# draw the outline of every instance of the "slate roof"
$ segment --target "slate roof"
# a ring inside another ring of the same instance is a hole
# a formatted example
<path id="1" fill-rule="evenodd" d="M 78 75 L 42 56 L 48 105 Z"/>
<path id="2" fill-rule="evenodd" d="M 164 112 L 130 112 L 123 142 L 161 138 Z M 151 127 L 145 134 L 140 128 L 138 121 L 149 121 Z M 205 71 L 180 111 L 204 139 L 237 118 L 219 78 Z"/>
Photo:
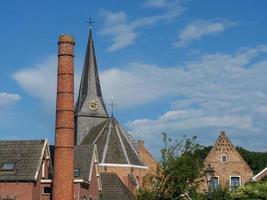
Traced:
<path id="1" fill-rule="evenodd" d="M 113 164 L 123 164 L 143 166 L 145 165 L 140 161 L 138 154 L 132 145 L 118 121 L 114 117 L 110 117 L 110 118 L 92 129 L 82 142 L 82 144 L 97 144 L 98 158 L 100 164 L 104 163 Z"/>
<path id="2" fill-rule="evenodd" d="M 80 83 L 78 98 L 75 110 L 75 114 L 78 115 L 82 115 L 98 117 L 108 117 L 107 111 L 103 100 L 101 89 L 98 72 L 96 59 L 93 39 L 92 32 L 91 30 L 90 30 L 88 42 L 87 46 L 82 75 Z M 99 103 L 97 112 L 88 110 L 89 109 L 83 109 L 84 107 L 88 107 L 88 102 L 89 104 L 91 100 L 95 100 Z"/>
<path id="3" fill-rule="evenodd" d="M 37 177 L 36 175 L 39 171 L 41 166 L 43 150 L 46 144 L 46 140 L 26 140 L 24 141 L 0 141 L 0 166 L 2 169 L 3 163 L 8 162 L 15 163 L 15 167 L 13 171 L 0 171 L 0 181 L 36 181 Z"/>
<path id="4" fill-rule="evenodd" d="M 80 170 L 80 174 L 79 177 L 74 177 L 76 178 L 80 178 L 87 181 L 90 181 L 89 178 L 91 167 L 91 162 L 93 158 L 94 149 L 94 145 L 80 145 L 74 147 L 74 169 L 78 169 Z M 52 144 L 50 147 L 50 153 L 52 160 L 53 162 L 54 160 L 54 147 Z"/>
<path id="5" fill-rule="evenodd" d="M 92 145 L 81 145 L 79 146 L 75 146 L 74 153 L 74 169 L 79 169 L 80 171 L 80 176 L 78 176 L 84 180 L 89 181 L 89 177 L 91 168 L 91 165 L 93 157 L 94 146 Z"/>
<path id="6" fill-rule="evenodd" d="M 102 189 L 102 200 L 136 200 L 135 196 L 133 194 L 128 188 L 128 187 L 124 185 L 124 184 L 118 176 L 114 173 L 102 173 L 100 174 Z"/>

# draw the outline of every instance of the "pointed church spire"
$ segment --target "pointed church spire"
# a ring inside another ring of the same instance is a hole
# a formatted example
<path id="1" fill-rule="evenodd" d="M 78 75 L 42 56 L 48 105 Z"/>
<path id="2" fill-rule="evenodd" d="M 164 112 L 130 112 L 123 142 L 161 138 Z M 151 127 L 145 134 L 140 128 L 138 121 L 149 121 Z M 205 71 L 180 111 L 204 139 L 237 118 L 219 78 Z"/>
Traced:
<path id="1" fill-rule="evenodd" d="M 86 53 L 84 63 L 83 71 L 81 79 L 79 93 L 75 111 L 77 115 L 82 114 L 80 115 L 99 117 L 108 117 L 107 111 L 103 100 L 100 84 L 97 65 L 95 54 L 93 38 L 91 28 L 90 29 L 89 36 Z"/>

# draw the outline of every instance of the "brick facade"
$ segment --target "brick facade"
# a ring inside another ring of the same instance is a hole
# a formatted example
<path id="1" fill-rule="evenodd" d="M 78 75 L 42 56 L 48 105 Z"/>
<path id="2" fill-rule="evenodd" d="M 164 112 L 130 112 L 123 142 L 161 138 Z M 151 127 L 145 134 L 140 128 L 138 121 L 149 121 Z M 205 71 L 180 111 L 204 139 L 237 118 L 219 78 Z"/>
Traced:
<path id="1" fill-rule="evenodd" d="M 148 167 L 147 173 L 154 173 L 158 165 L 158 163 L 151 153 L 145 148 L 144 141 L 140 140 L 138 142 L 139 146 L 139 150 L 138 153 L 141 161 L 145 163 Z"/>
<path id="2" fill-rule="evenodd" d="M 238 180 L 240 185 L 243 185 L 251 179 L 253 175 L 253 172 L 245 161 L 235 148 L 226 135 L 225 132 L 221 132 L 220 136 L 209 153 L 204 162 L 205 168 L 206 169 L 209 163 L 215 171 L 214 176 L 216 180 L 221 187 L 232 187 L 234 183 L 230 181 L 235 177 Z M 200 185 L 199 189 L 202 191 L 207 191 L 207 183 L 204 178 Z"/>

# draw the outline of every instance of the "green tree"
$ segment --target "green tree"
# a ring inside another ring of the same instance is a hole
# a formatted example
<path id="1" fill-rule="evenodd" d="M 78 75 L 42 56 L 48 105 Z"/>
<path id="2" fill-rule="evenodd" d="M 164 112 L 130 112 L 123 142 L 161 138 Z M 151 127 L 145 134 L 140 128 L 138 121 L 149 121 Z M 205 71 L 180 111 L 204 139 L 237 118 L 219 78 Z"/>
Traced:
<path id="1" fill-rule="evenodd" d="M 144 181 L 145 183 L 145 187 L 138 191 L 138 200 L 172 200 L 181 199 L 181 194 L 187 192 L 192 196 L 196 195 L 197 179 L 201 178 L 201 174 L 203 167 L 203 162 L 195 152 L 202 148 L 199 144 L 196 143 L 196 137 L 189 138 L 184 136 L 182 140 L 178 141 L 173 141 L 169 138 L 168 138 L 166 133 L 163 133 L 164 148 L 161 150 L 162 158 L 155 174 L 147 176 Z"/>
<path id="2" fill-rule="evenodd" d="M 255 152 L 249 151 L 242 147 L 236 147 L 236 148 L 241 155 L 251 168 L 254 173 L 255 174 L 256 174 L 262 170 L 267 166 L 267 152 Z"/>
<path id="3" fill-rule="evenodd" d="M 240 187 L 236 190 L 230 194 L 230 200 L 267 200 L 267 182 L 265 181 L 261 181 L 259 182 L 249 183 L 244 186 Z"/>

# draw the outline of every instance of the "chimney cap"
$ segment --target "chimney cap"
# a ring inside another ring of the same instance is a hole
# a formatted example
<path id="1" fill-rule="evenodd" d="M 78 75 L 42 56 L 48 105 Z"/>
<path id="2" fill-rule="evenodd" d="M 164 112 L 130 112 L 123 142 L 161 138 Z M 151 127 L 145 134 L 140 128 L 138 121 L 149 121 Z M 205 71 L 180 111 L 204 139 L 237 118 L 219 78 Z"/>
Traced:
<path id="1" fill-rule="evenodd" d="M 72 44 L 76 43 L 74 41 L 74 37 L 72 35 L 68 35 L 62 34 L 64 35 L 60 35 L 59 38 L 59 43 L 74 43 Z"/>

